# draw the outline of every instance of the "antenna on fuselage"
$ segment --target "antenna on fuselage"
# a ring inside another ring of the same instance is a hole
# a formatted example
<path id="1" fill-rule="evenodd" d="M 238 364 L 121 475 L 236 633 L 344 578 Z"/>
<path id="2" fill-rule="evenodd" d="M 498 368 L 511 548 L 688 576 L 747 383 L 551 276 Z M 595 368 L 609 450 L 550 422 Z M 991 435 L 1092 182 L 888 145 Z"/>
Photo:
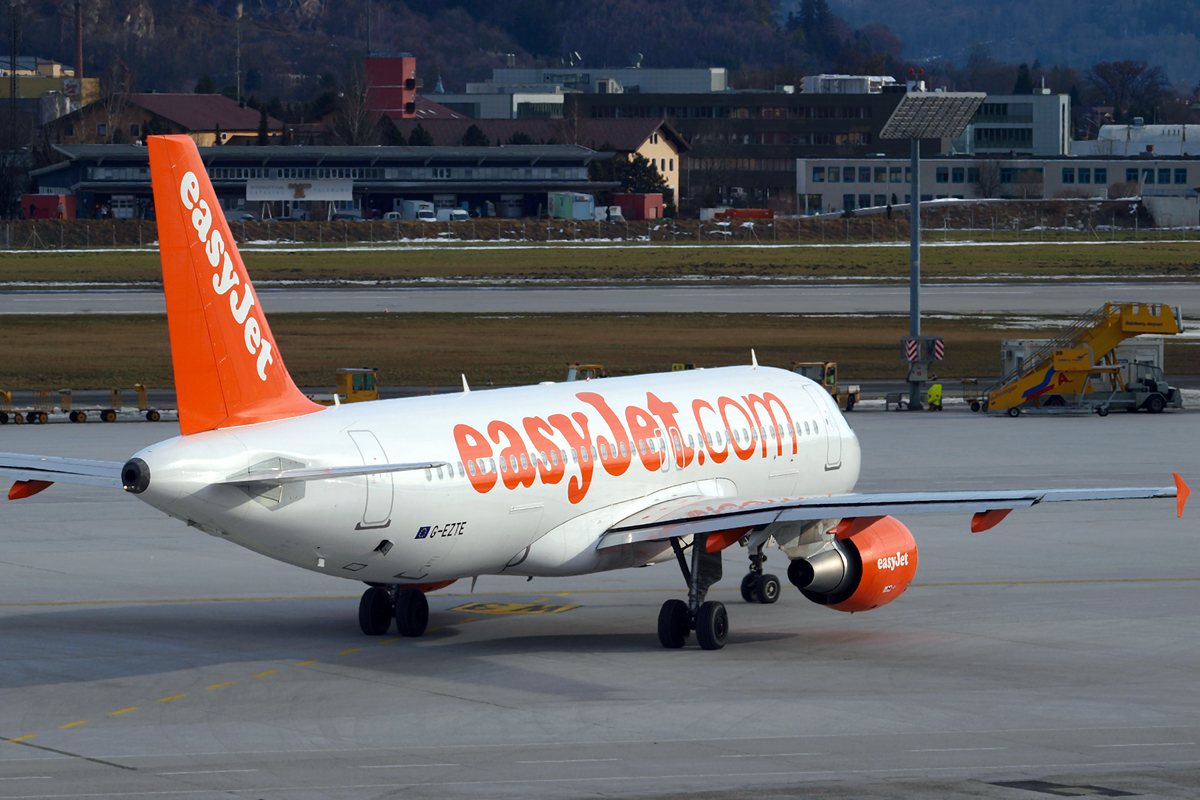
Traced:
<path id="1" fill-rule="evenodd" d="M 758 364 L 756 356 L 754 349 L 751 349 L 752 368 L 756 369 L 758 368 Z"/>
<path id="2" fill-rule="evenodd" d="M 462 374 L 462 378 L 463 392 L 469 394 L 470 390 L 466 377 L 465 379 L 465 374 Z"/>

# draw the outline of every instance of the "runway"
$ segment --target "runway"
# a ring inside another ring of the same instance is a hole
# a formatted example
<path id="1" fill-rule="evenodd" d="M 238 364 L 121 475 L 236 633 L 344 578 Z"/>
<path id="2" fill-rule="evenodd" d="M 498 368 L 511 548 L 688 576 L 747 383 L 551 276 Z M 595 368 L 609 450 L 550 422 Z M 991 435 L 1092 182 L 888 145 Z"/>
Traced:
<path id="1" fill-rule="evenodd" d="M 790 283 L 771 286 L 648 286 L 576 288 L 258 288 L 258 300 L 267 312 L 437 313 L 516 314 L 549 313 L 685 313 L 908 314 L 910 292 L 906 283 Z M 1112 301 L 1167 302 L 1184 307 L 1185 314 L 1200 307 L 1200 283 L 1074 281 L 1023 283 L 935 283 L 922 286 L 921 299 L 923 313 L 1077 315 Z M 166 313 L 162 291 L 0 291 L 0 314 L 79 314 Z"/>
<path id="2" fill-rule="evenodd" d="M 978 798 L 1025 800 L 1063 796 L 1195 798 L 1200 792 L 1200 681 L 1196 680 L 1196 642 L 1200 636 L 1200 506 L 1178 521 L 1172 501 L 1081 504 L 1017 511 L 988 534 L 970 534 L 967 515 L 926 515 L 907 520 L 922 550 L 916 584 L 897 602 L 871 613 L 845 615 L 810 604 L 788 585 L 775 606 L 745 605 L 736 594 L 745 555 L 732 547 L 714 596 L 730 608 L 731 642 L 720 652 L 662 650 L 654 633 L 658 606 L 684 589 L 673 564 L 582 578 L 531 581 L 489 576 L 430 595 L 432 631 L 420 640 L 366 639 L 355 618 L 361 586 L 288 567 L 186 527 L 118 491 L 56 486 L 28 501 L 0 503 L 0 732 L 0 750 L 0 797 L 495 798 L 655 797 Z M 949 411 L 942 414 L 850 414 L 864 447 L 863 490 L 1169 484 L 1175 469 L 1200 487 L 1195 412 L 1011 420 Z M 121 460 L 171 430 L 161 425 L 8 426 L 0 431 L 0 450 Z M 549 613 L 494 615 L 475 603 L 512 603 Z M 782 575 L 787 562 L 772 550 L 767 567 Z"/>

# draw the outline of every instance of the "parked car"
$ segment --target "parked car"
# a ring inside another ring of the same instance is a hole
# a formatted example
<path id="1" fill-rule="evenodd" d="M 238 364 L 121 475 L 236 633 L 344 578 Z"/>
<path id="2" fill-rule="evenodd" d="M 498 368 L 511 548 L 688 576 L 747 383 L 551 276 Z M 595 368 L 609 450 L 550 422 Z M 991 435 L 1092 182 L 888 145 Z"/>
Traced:
<path id="1" fill-rule="evenodd" d="M 229 209 L 223 211 L 227 222 L 238 222 L 257 221 L 257 218 L 252 214 L 242 209 Z"/>

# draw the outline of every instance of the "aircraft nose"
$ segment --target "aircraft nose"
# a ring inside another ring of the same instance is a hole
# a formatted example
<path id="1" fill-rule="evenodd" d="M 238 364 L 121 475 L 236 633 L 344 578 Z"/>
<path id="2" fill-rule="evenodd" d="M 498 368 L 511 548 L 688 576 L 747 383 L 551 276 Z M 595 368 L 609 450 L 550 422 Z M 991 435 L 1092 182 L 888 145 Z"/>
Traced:
<path id="1" fill-rule="evenodd" d="M 150 481 L 150 469 L 146 462 L 139 458 L 132 458 L 122 468 L 121 474 L 123 487 L 125 491 L 135 494 L 140 494 L 148 488 Z"/>

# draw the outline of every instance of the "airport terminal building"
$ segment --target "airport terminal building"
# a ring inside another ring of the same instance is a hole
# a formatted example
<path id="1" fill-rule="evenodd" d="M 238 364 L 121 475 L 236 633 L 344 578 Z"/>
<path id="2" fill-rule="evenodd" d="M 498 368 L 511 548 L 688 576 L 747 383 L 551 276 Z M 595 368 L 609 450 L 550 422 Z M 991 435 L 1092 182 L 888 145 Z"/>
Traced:
<path id="1" fill-rule="evenodd" d="M 377 216 L 400 209 L 405 200 L 432 201 L 437 208 L 463 208 L 476 215 L 513 218 L 535 216 L 544 211 L 548 192 L 602 192 L 616 189 L 617 183 L 598 183 L 588 180 L 589 163 L 614 156 L 577 145 L 521 145 L 489 147 L 333 147 L 231 146 L 199 148 L 223 209 L 242 209 L 257 218 L 322 220 L 334 217 Z M 75 195 L 78 217 L 141 218 L 153 214 L 153 197 L 147 149 L 140 145 L 56 145 L 63 161 L 31 172 L 39 194 Z"/>

